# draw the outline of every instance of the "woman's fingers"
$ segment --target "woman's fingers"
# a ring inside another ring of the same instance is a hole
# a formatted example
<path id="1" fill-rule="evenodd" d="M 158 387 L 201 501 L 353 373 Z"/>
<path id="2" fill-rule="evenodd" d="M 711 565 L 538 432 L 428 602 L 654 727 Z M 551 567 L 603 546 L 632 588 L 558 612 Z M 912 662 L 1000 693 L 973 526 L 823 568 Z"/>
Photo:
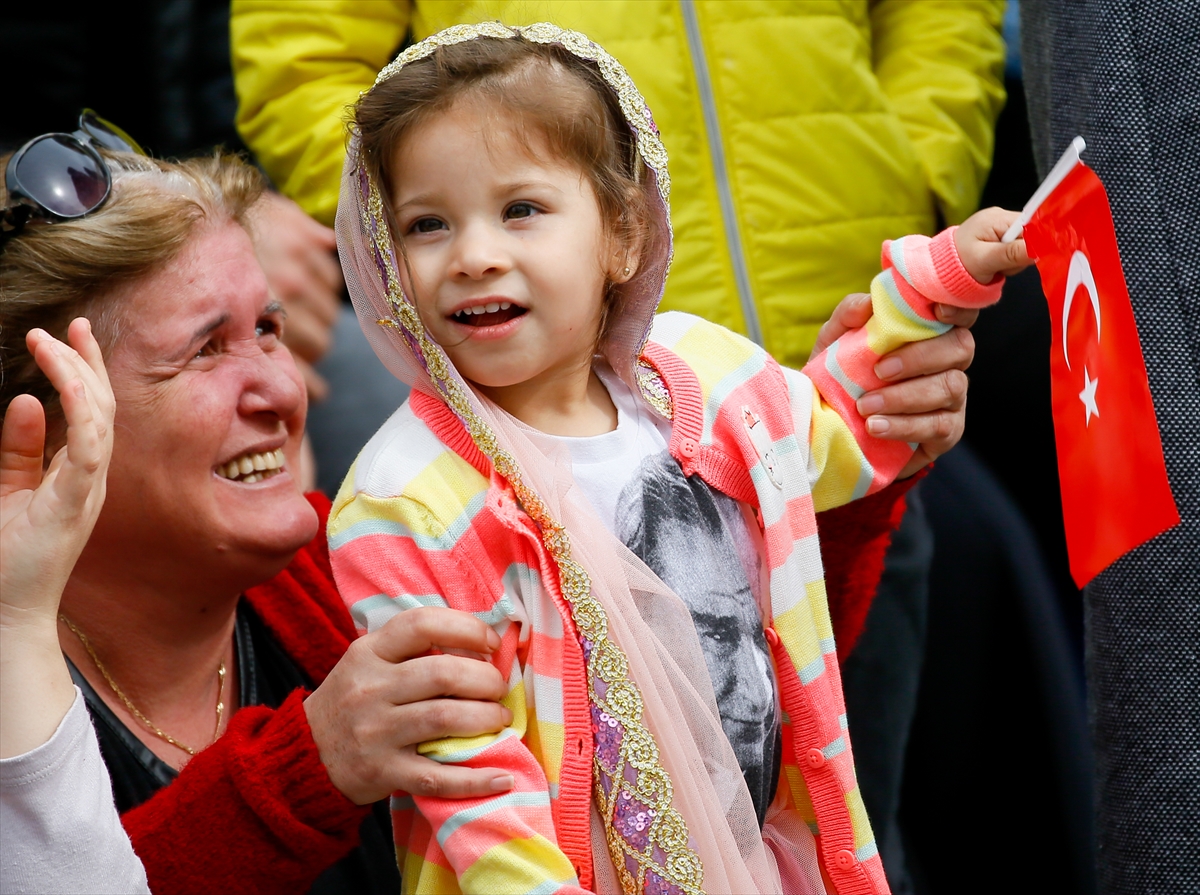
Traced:
<path id="1" fill-rule="evenodd" d="M 395 663 L 424 654 L 435 648 L 442 650 L 456 649 L 483 655 L 490 654 L 501 645 L 499 637 L 491 628 L 468 613 L 441 607 L 423 607 L 405 612 L 392 619 L 377 631 L 362 639 L 370 642 L 374 652 L 386 661 Z"/>
<path id="2" fill-rule="evenodd" d="M 942 304 L 935 304 L 933 308 L 935 315 L 940 322 L 954 326 L 970 328 L 976 322 L 980 313 L 979 309 L 965 308 Z"/>
<path id="3" fill-rule="evenodd" d="M 394 768 L 389 769 L 389 777 L 400 783 L 394 788 L 418 796 L 442 798 L 478 798 L 509 791 L 515 783 L 512 774 L 496 769 L 478 769 L 449 765 L 442 765 L 414 752 L 397 757 Z"/>
<path id="4" fill-rule="evenodd" d="M 500 700 L 507 692 L 507 686 L 501 673 L 490 663 L 476 658 L 448 655 L 431 655 L 409 659 L 393 666 L 394 672 L 387 697 L 393 704 L 401 705 L 443 697 L 479 700 Z"/>
<path id="5" fill-rule="evenodd" d="M 497 702 L 507 691 L 502 674 L 486 660 L 460 655 L 428 655 L 434 649 L 463 651 L 487 656 L 501 645 L 495 632 L 468 613 L 437 607 L 425 607 L 404 612 L 353 643 L 326 679 L 303 703 L 313 738 L 334 786 L 359 805 L 374 801 L 397 789 L 411 790 L 430 774 L 427 764 L 414 765 L 416 744 L 449 736 L 472 736 L 497 732 L 512 722 L 511 711 Z"/>
<path id="6" fill-rule="evenodd" d="M 512 720 L 512 712 L 497 702 L 461 699 L 429 699 L 399 706 L 389 714 L 394 745 L 399 748 L 448 737 L 469 737 L 502 731 Z"/>
<path id="7" fill-rule="evenodd" d="M 31 395 L 18 395 L 11 401 L 3 421 L 3 428 L 0 432 L 0 499 L 18 491 L 36 489 L 42 480 L 45 433 L 45 418 L 43 409 L 39 401 Z"/>
<path id="8" fill-rule="evenodd" d="M 28 334 L 36 361 L 58 391 L 66 427 L 66 445 L 55 457 L 47 471 L 47 480 L 68 513 L 85 511 L 90 497 L 95 512 L 103 498 L 105 477 L 112 447 L 112 428 L 115 403 L 108 382 L 99 348 L 85 319 L 79 318 L 69 326 L 69 337 L 87 356 L 37 329 Z"/>
<path id="9" fill-rule="evenodd" d="M 830 318 L 820 329 L 810 357 L 818 354 L 847 332 L 865 325 L 873 313 L 870 296 L 864 293 L 855 293 L 847 296 L 836 306 Z"/>
<path id="10" fill-rule="evenodd" d="M 958 369 L 948 369 L 941 372 L 906 380 L 863 395 L 856 403 L 859 413 L 866 418 L 881 414 L 890 415 L 918 415 L 941 410 L 957 411 L 964 405 L 968 386 L 967 375 Z"/>
<path id="11" fill-rule="evenodd" d="M 874 369 L 877 376 L 885 381 L 894 382 L 939 373 L 948 369 L 966 370 L 973 360 L 975 343 L 971 332 L 964 327 L 957 326 L 947 332 L 932 339 L 909 343 L 881 358 L 876 364 Z"/>

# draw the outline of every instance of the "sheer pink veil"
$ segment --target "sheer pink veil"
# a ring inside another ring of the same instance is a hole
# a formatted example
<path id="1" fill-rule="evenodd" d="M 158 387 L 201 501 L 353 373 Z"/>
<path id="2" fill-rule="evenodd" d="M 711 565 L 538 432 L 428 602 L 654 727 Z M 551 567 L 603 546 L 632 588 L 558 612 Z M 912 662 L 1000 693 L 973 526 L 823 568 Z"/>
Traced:
<path id="1" fill-rule="evenodd" d="M 600 892 L 823 892 L 814 840 L 806 826 L 774 804 L 761 830 L 737 761 L 722 730 L 710 680 L 692 619 L 685 604 L 607 530 L 573 483 L 569 454 L 560 444 L 516 420 L 470 387 L 427 333 L 398 276 L 400 261 L 390 234 L 380 192 L 360 162 L 358 133 L 352 132 L 335 227 L 349 291 L 367 338 L 390 371 L 403 381 L 446 402 L 537 524 L 554 562 L 584 650 L 596 740 L 592 821 L 596 887 Z M 494 23 L 450 28 L 407 49 L 378 76 L 380 81 L 443 46 L 484 37 L 556 44 L 595 64 L 619 100 L 647 169 L 646 186 L 663 227 L 632 280 L 622 286 L 625 312 L 614 323 L 604 356 L 613 369 L 659 413 L 670 417 L 670 399 L 653 370 L 639 361 L 671 261 L 666 155 L 645 102 L 620 64 L 585 36 L 546 24 L 517 28 Z"/>

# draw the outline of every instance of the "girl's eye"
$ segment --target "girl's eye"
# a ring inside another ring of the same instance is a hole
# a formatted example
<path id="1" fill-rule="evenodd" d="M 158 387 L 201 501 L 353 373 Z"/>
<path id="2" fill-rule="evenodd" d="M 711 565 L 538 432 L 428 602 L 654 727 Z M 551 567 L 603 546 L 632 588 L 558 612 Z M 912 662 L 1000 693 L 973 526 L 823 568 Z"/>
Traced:
<path id="1" fill-rule="evenodd" d="M 409 229 L 412 233 L 430 233 L 444 228 L 444 223 L 436 218 L 426 217 L 428 218 L 420 218 L 413 222 Z"/>
<path id="2" fill-rule="evenodd" d="M 537 209 L 532 204 L 525 202 L 518 202 L 510 206 L 506 210 L 505 215 L 507 219 L 518 219 L 531 217 L 537 213 Z"/>

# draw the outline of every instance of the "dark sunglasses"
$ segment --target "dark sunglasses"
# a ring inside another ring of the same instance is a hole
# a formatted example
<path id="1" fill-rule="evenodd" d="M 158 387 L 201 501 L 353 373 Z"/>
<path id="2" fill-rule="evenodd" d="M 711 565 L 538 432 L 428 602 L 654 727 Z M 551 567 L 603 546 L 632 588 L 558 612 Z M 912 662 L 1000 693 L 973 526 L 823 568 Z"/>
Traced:
<path id="1" fill-rule="evenodd" d="M 10 157 L 4 173 L 9 203 L 0 214 L 0 246 L 18 234 L 29 220 L 38 219 L 53 221 L 77 219 L 95 211 L 103 205 L 111 192 L 112 180 L 110 171 L 96 148 L 146 155 L 139 144 L 121 129 L 86 108 L 80 115 L 78 128 L 73 134 L 49 133 L 31 139 Z"/>

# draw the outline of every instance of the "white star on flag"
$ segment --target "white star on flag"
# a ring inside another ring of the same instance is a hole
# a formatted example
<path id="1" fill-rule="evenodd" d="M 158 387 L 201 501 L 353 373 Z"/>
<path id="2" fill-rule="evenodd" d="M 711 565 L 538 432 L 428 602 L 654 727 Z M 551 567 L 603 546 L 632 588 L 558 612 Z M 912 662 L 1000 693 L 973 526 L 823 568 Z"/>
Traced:
<path id="1" fill-rule="evenodd" d="M 1096 401 L 1096 391 L 1098 383 L 1098 379 L 1091 379 L 1088 371 L 1085 365 L 1085 381 L 1083 390 L 1079 393 L 1079 397 L 1085 408 L 1085 426 L 1090 425 L 1090 419 L 1092 415 L 1099 416 L 1098 407 Z"/>

